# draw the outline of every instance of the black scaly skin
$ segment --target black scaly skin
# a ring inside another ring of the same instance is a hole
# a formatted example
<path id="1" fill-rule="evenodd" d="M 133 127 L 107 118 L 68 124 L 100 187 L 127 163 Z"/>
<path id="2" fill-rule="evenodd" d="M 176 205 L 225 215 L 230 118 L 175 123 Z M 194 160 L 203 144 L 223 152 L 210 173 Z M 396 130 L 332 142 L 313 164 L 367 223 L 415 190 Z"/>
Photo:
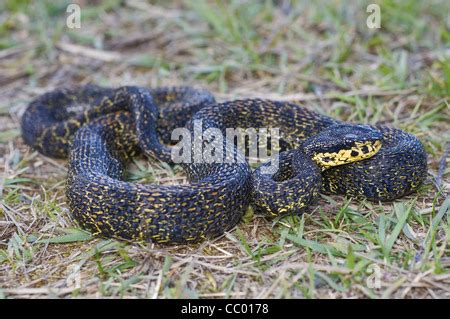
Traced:
<path id="1" fill-rule="evenodd" d="M 113 115 L 110 119 L 110 123 L 120 121 L 129 124 L 116 131 L 114 125 L 105 125 L 89 124 L 77 131 L 71 151 L 67 191 L 69 205 L 74 216 L 84 227 L 97 234 L 108 237 L 115 237 L 138 241 L 150 241 L 162 243 L 185 243 L 219 235 L 234 226 L 239 220 L 243 211 L 247 208 L 251 189 L 249 168 L 244 164 L 222 166 L 220 170 L 204 170 L 190 171 L 191 166 L 185 166 L 187 174 L 198 179 L 190 184 L 175 186 L 143 185 L 121 181 L 125 162 L 116 160 L 120 156 L 110 152 L 118 147 L 114 144 L 122 142 L 117 138 L 123 128 L 132 132 L 134 122 L 120 113 L 120 119 Z"/>
<path id="2" fill-rule="evenodd" d="M 422 144 L 415 136 L 398 129 L 380 125 L 372 126 L 383 133 L 382 146 L 379 152 L 372 157 L 363 161 L 355 162 L 350 165 L 337 166 L 331 169 L 324 171 L 322 177 L 324 182 L 322 192 L 332 194 L 345 194 L 352 197 L 363 198 L 367 198 L 373 201 L 390 201 L 411 193 L 426 179 L 427 173 L 427 156 Z"/>
<path id="3" fill-rule="evenodd" d="M 132 111 L 127 103 L 130 98 L 128 90 L 136 90 L 136 88 L 128 87 L 116 89 L 106 88 L 94 85 L 87 85 L 73 89 L 59 89 L 42 95 L 31 102 L 23 116 L 21 125 L 25 142 L 46 156 L 57 158 L 67 158 L 71 139 L 75 131 L 86 123 L 106 114 L 125 111 Z M 187 87 L 165 88 L 153 88 L 150 92 L 154 101 L 158 106 L 157 132 L 163 143 L 170 143 L 170 135 L 173 129 L 184 126 L 194 113 L 206 105 L 215 102 L 214 98 L 208 91 Z"/>
<path id="4" fill-rule="evenodd" d="M 315 203 L 321 190 L 322 183 L 321 172 L 319 168 L 311 159 L 311 158 L 299 149 L 294 149 L 283 152 L 279 154 L 279 170 L 274 175 L 264 174 L 261 170 L 263 167 L 268 166 L 270 162 L 262 165 L 253 172 L 253 183 L 252 204 L 256 212 L 273 216 L 290 213 L 300 213 L 310 206 Z"/>
<path id="5" fill-rule="evenodd" d="M 275 215 L 301 211 L 317 200 L 319 191 L 344 194 L 376 200 L 391 200 L 412 192 L 426 177 L 426 155 L 421 144 L 417 138 L 402 131 L 381 126 L 375 127 L 383 133 L 383 145 L 380 151 L 371 158 L 329 169 L 321 173 L 319 168 L 303 150 L 321 149 L 317 136 L 322 134 L 321 142 L 333 139 L 332 130 L 340 122 L 291 103 L 260 100 L 240 100 L 215 104 L 213 96 L 206 91 L 188 87 L 148 89 L 133 87 L 110 89 L 89 85 L 75 89 L 61 89 L 45 94 L 31 102 L 22 119 L 23 137 L 28 144 L 47 156 L 64 158 L 69 154 L 69 170 L 66 190 L 69 206 L 76 220 L 85 228 L 98 235 L 138 241 L 147 241 L 163 243 L 189 243 L 216 236 L 233 227 L 251 203 L 258 211 Z M 224 143 L 223 148 L 230 148 L 232 155 L 241 159 L 239 163 L 206 164 L 182 164 L 191 182 L 187 185 L 168 186 L 135 184 L 123 181 L 122 176 L 127 160 L 140 151 L 164 161 L 170 162 L 170 148 L 164 145 L 170 143 L 170 134 L 174 128 L 186 126 L 191 129 L 195 120 L 203 120 L 204 128 L 215 127 L 223 131 L 229 127 L 252 128 L 279 128 L 283 146 L 291 150 L 280 153 L 280 170 L 273 176 L 261 174 L 261 167 L 252 173 L 242 154 L 234 147 Z"/>

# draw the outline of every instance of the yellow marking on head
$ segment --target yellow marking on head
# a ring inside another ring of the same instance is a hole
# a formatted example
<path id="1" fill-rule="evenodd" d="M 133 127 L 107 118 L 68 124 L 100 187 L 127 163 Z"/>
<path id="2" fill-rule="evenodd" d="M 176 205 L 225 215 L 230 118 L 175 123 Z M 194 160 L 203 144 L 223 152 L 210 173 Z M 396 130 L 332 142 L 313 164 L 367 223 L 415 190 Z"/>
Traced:
<path id="1" fill-rule="evenodd" d="M 346 164 L 358 161 L 369 158 L 376 154 L 380 150 L 381 146 L 381 141 L 356 142 L 354 147 L 347 149 L 343 149 L 332 153 L 328 152 L 315 154 L 312 159 L 320 166 L 322 167 L 322 170 L 335 166 Z"/>

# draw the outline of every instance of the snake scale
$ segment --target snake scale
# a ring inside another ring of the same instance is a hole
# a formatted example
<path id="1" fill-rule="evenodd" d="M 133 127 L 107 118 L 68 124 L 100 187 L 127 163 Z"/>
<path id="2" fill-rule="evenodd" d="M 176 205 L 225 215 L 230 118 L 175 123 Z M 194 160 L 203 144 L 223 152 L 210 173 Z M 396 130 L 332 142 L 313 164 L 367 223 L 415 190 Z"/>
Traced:
<path id="1" fill-rule="evenodd" d="M 427 157 L 421 142 L 414 136 L 398 129 L 380 125 L 364 125 L 345 123 L 312 111 L 293 103 L 255 99 L 239 100 L 217 103 L 209 91 L 187 87 L 147 88 L 131 86 L 115 88 L 86 85 L 69 89 L 57 89 L 40 96 L 31 102 L 23 115 L 21 125 L 23 137 L 26 143 L 45 155 L 57 158 L 69 158 L 69 165 L 66 192 L 70 211 L 81 226 L 97 235 L 127 240 L 177 244 L 194 242 L 217 236 L 236 225 L 250 205 L 258 212 L 271 216 L 289 213 L 300 213 L 315 203 L 320 193 L 338 194 L 378 201 L 392 200 L 414 191 L 427 177 Z M 223 143 L 219 145 L 227 155 L 239 160 L 219 163 L 193 162 L 180 164 L 190 180 L 190 184 L 174 185 L 140 184 L 124 181 L 123 176 L 129 159 L 141 152 L 153 158 L 171 163 L 171 135 L 175 128 L 185 127 L 192 133 L 194 122 L 202 120 L 205 143 L 210 143 L 214 137 L 208 135 L 208 128 L 214 128 L 223 132 L 228 128 L 279 128 L 281 154 L 278 158 L 278 171 L 269 174 L 262 169 L 270 164 L 264 164 L 252 171 L 242 152 L 232 143 Z"/>

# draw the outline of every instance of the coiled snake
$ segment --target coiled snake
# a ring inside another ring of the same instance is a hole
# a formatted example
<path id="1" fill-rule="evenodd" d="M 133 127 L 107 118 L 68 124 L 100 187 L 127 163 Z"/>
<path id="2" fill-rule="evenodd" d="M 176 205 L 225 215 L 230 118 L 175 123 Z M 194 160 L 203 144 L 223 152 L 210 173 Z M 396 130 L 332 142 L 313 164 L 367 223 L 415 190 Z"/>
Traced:
<path id="1" fill-rule="evenodd" d="M 427 176 L 426 154 L 422 145 L 415 136 L 394 128 L 344 123 L 292 103 L 253 99 L 216 103 L 210 92 L 189 87 L 161 88 L 123 87 L 115 89 L 89 85 L 72 89 L 59 89 L 45 94 L 32 101 L 23 115 L 21 124 L 24 141 L 44 155 L 60 158 L 70 157 L 66 191 L 70 210 L 81 226 L 98 235 L 137 241 L 148 241 L 162 243 L 189 243 L 216 236 L 235 226 L 250 204 L 259 212 L 272 215 L 301 212 L 315 202 L 320 192 L 342 194 L 374 200 L 392 200 L 414 191 Z M 194 162 L 181 164 L 190 180 L 190 184 L 168 186 L 140 184 L 122 181 L 126 161 L 140 151 L 159 160 L 171 162 L 171 134 L 175 128 L 185 127 L 192 133 L 194 122 L 202 120 L 205 143 L 210 143 L 213 137 L 207 136 L 208 128 L 215 128 L 223 132 L 228 128 L 279 128 L 281 153 L 278 158 L 278 170 L 274 173 L 263 172 L 268 163 L 252 171 L 242 152 L 232 143 L 223 142 L 220 147 L 234 158 L 242 160 L 206 163 Z"/>

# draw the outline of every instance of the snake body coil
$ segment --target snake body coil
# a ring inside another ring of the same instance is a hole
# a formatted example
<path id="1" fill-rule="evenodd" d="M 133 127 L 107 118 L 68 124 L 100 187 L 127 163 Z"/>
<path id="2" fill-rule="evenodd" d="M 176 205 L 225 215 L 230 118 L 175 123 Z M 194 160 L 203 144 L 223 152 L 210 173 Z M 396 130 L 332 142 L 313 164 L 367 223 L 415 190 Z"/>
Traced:
<path id="1" fill-rule="evenodd" d="M 260 212 L 273 215 L 301 211 L 316 201 L 319 192 L 343 194 L 375 200 L 392 200 L 414 191 L 425 178 L 427 170 L 426 154 L 420 141 L 412 135 L 389 127 L 347 124 L 308 110 L 296 104 L 255 99 L 216 103 L 209 92 L 188 87 L 148 89 L 136 87 L 112 89 L 89 85 L 75 89 L 61 89 L 43 95 L 32 101 L 21 119 L 24 141 L 47 156 L 63 158 L 69 156 L 69 168 L 66 191 L 69 206 L 74 217 L 83 227 L 99 235 L 137 241 L 149 241 L 163 243 L 187 243 L 218 235 L 234 226 L 250 204 Z M 171 134 L 175 128 L 187 127 L 192 133 L 194 122 L 203 121 L 203 138 L 211 140 L 207 128 L 215 128 L 223 132 L 228 128 L 279 128 L 282 148 L 286 151 L 280 153 L 278 170 L 274 175 L 262 172 L 267 163 L 252 172 L 242 152 L 232 143 L 222 143 L 224 153 L 238 160 L 219 163 L 182 163 L 191 184 L 170 186 L 137 184 L 121 180 L 127 160 L 140 151 L 163 161 L 171 162 Z"/>

